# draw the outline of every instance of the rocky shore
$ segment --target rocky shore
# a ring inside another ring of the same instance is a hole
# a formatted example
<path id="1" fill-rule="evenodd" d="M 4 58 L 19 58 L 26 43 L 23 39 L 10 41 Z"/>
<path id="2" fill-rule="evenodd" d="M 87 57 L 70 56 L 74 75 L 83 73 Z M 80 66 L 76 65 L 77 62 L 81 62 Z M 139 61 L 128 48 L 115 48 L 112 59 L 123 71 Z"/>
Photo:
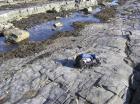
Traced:
<path id="1" fill-rule="evenodd" d="M 0 12 L 0 22 L 2 22 L 13 21 L 13 20 L 25 18 L 31 15 L 40 13 L 44 13 L 44 12 L 52 10 L 53 11 L 57 11 L 57 12 L 70 10 L 77 9 L 77 7 L 75 5 L 75 1 L 59 1 L 57 2 L 45 3 L 41 5 L 35 4 L 37 5 L 29 5 L 28 7 L 24 7 L 24 5 L 22 9 L 22 6 L 18 8 L 13 7 L 13 8 L 11 11 L 10 9 L 8 10 L 2 9 Z M 84 1 L 80 3 L 78 8 L 81 9 L 92 6 L 96 6 L 97 4 L 97 0 L 91 0 L 93 1 L 88 0 L 90 1 Z"/>
<path id="2" fill-rule="evenodd" d="M 68 36 L 64 36 L 57 38 L 50 44 L 46 44 L 40 43 L 44 48 L 38 52 L 33 51 L 33 52 L 30 56 L 28 55 L 25 57 L 14 57 L 5 61 L 1 63 L 0 68 L 0 104 L 52 104 L 139 104 L 140 100 L 139 98 L 140 92 L 139 82 L 140 78 L 140 63 L 139 49 L 140 42 L 140 38 L 139 34 L 140 28 L 140 12 L 139 10 L 140 6 L 140 2 L 137 0 L 128 0 L 124 5 L 118 6 L 116 10 L 117 12 L 116 16 L 108 23 L 96 23 L 87 25 L 76 32 L 70 32 Z M 101 61 L 101 65 L 90 69 L 78 69 L 73 66 L 74 62 L 74 58 L 80 53 L 95 53 Z M 32 50 L 38 50 L 38 47 Z"/>

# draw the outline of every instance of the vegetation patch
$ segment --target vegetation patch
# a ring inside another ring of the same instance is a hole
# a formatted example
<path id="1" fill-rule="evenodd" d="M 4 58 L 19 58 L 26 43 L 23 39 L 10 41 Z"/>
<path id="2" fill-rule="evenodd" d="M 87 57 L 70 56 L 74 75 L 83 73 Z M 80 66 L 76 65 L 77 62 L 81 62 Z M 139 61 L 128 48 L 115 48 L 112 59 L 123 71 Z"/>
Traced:
<path id="1" fill-rule="evenodd" d="M 23 96 L 23 98 L 28 99 L 30 99 L 36 97 L 36 96 L 38 93 L 38 91 L 36 90 L 30 90 L 26 92 Z"/>
<path id="2" fill-rule="evenodd" d="M 104 21 L 108 21 L 110 18 L 114 18 L 116 13 L 116 12 L 115 8 L 111 7 L 107 7 L 95 15 L 98 19 L 99 18 Z"/>
<path id="3" fill-rule="evenodd" d="M 118 0 L 118 2 L 120 5 L 124 5 L 127 1 L 128 0 Z"/>
<path id="4" fill-rule="evenodd" d="M 87 22 L 74 22 L 73 25 L 74 28 L 79 28 L 77 29 L 82 28 L 83 28 L 87 25 L 91 23 Z"/>

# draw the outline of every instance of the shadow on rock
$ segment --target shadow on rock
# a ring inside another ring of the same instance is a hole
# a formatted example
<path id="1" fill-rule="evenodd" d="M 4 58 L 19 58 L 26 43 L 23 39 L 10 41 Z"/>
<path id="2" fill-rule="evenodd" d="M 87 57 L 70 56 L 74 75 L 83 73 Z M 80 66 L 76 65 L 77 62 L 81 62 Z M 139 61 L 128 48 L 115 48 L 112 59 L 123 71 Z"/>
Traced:
<path id="1" fill-rule="evenodd" d="M 133 73 L 130 77 L 129 84 L 129 89 L 128 87 L 126 98 L 126 102 L 123 104 L 140 104 L 140 96 L 139 98 L 140 94 L 140 63 L 138 64 L 134 67 L 134 69 Z"/>
<path id="2" fill-rule="evenodd" d="M 55 59 L 54 61 L 57 63 L 63 64 L 62 65 L 67 67 L 74 68 L 75 67 L 74 64 L 75 66 L 75 61 L 71 59 Z"/>

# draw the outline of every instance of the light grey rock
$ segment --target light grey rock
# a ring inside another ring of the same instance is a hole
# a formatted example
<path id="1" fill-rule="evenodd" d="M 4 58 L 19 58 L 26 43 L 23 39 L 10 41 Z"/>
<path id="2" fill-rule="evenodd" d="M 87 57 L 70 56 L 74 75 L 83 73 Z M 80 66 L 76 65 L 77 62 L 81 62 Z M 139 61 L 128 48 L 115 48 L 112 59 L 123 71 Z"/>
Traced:
<path id="1" fill-rule="evenodd" d="M 127 94 L 129 90 L 127 91 L 129 84 L 129 78 L 133 71 L 132 67 L 123 60 L 128 56 L 125 52 L 127 48 L 126 49 L 126 44 L 129 40 L 124 36 L 129 32 L 124 32 L 128 30 L 132 32 L 130 36 L 131 41 L 129 43 L 131 52 L 130 57 L 135 63 L 139 63 L 139 34 L 138 27 L 139 21 L 136 26 L 130 26 L 132 22 L 125 21 L 124 18 L 127 18 L 127 15 L 122 17 L 118 13 L 113 22 L 109 23 L 97 24 L 92 24 L 85 27 L 80 33 L 81 35 L 78 37 L 65 37 L 58 39 L 54 43 L 47 46 L 46 50 L 35 55 L 21 59 L 12 59 L 2 63 L 0 67 L 0 78 L 1 82 L 0 89 L 0 93 L 1 95 L 8 90 L 10 91 L 10 97 L 6 102 L 16 102 L 19 104 L 64 104 L 75 104 L 79 101 L 79 104 L 84 104 L 89 102 L 96 104 L 123 104 L 128 97 Z M 100 66 L 82 70 L 74 68 L 72 60 L 80 53 L 85 53 L 87 52 L 96 53 L 99 58 L 101 62 Z M 139 101 L 138 94 L 139 96 L 139 72 L 134 73 L 133 81 L 131 86 L 136 92 L 132 101 L 134 103 Z M 34 90 L 39 91 L 34 97 L 30 99 L 22 97 L 30 90 Z M 37 58 L 41 55 L 46 52 L 50 52 L 52 53 L 49 57 Z M 133 1 L 131 1 L 127 3 L 122 7 L 128 6 L 128 8 Z M 118 10 L 123 13 L 123 8 L 119 7 Z M 79 45 L 83 48 L 79 49 L 78 50 L 77 45 Z M 70 41 L 75 38 L 75 41 Z M 68 47 L 72 47 L 69 50 Z M 4 78 L 5 75 L 8 78 Z"/>
<path id="2" fill-rule="evenodd" d="M 110 92 L 103 89 L 104 88 L 99 88 L 93 87 L 93 89 L 91 90 L 86 98 L 87 100 L 93 103 L 98 104 L 105 104 L 113 95 L 114 94 Z"/>
<path id="3" fill-rule="evenodd" d="M 75 1 L 59 1 L 61 2 L 56 2 L 44 4 L 42 6 L 38 5 L 24 8 L 20 8 L 12 10 L 2 11 L 0 11 L 0 23 L 4 22 L 11 21 L 18 19 L 24 18 L 30 16 L 28 15 L 36 14 L 48 11 L 49 10 L 54 10 L 58 12 L 62 11 L 63 10 L 71 10 L 75 9 Z M 96 0 L 92 0 L 92 1 L 82 2 L 81 3 L 79 8 L 81 8 L 81 9 L 86 7 L 95 6 L 97 5 L 97 1 Z"/>

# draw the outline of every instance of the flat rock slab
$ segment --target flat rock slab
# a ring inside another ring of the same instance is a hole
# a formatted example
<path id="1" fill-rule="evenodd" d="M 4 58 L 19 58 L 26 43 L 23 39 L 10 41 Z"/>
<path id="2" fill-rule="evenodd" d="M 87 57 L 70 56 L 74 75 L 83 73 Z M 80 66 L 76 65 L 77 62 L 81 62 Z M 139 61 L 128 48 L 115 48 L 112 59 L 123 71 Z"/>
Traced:
<path id="1" fill-rule="evenodd" d="M 125 52 L 126 48 L 126 42 L 128 42 L 126 35 L 131 32 L 125 32 L 129 29 L 135 36 L 137 32 L 133 33 L 134 27 L 130 25 L 129 21 L 125 21 L 126 15 L 125 16 L 118 13 L 115 19 L 110 23 L 96 24 L 92 24 L 87 26 L 81 31 L 79 36 L 75 37 L 67 37 L 59 38 L 52 44 L 46 46 L 46 50 L 32 56 L 29 56 L 25 58 L 17 58 L 6 61 L 0 65 L 0 71 L 0 96 L 5 96 L 6 100 L 5 103 L 30 104 L 79 104 L 86 104 L 90 103 L 99 104 L 122 104 L 126 101 L 129 84 L 128 82 L 129 78 L 133 71 L 132 67 L 123 60 L 128 56 Z M 101 62 L 101 65 L 97 67 L 93 67 L 90 69 L 82 69 L 84 70 L 74 68 L 74 58 L 80 53 L 90 53 L 94 53 L 98 56 Z M 119 7 L 119 11 L 123 13 L 124 8 L 128 6 L 135 1 L 131 1 L 126 3 L 123 7 Z M 139 40 L 136 40 L 134 35 L 131 36 L 132 43 L 136 43 L 136 45 L 139 45 Z M 134 53 L 138 54 L 138 49 L 132 48 Z M 45 52 L 47 54 L 48 51 L 52 54 L 49 56 L 45 56 Z M 11 94 L 9 98 L 7 94 Z M 136 97 L 139 94 L 135 93 Z M 135 28 L 136 31 L 139 28 Z M 30 95 L 32 97 L 29 99 Z"/>

